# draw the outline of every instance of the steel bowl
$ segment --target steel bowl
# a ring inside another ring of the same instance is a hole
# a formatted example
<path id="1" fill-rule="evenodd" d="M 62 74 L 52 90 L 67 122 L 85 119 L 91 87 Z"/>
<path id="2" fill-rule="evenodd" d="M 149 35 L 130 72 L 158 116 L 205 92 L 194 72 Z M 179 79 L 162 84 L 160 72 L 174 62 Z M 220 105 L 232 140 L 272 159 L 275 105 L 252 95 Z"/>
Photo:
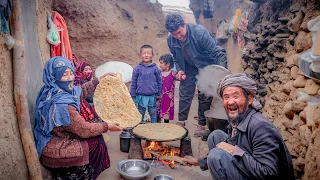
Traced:
<path id="1" fill-rule="evenodd" d="M 116 169 L 124 179 L 131 180 L 137 180 L 142 179 L 150 174 L 152 170 L 152 168 L 148 162 L 142 160 L 134 159 L 131 159 L 127 160 L 123 160 L 117 163 Z"/>
<path id="2" fill-rule="evenodd" d="M 152 179 L 155 180 L 174 180 L 174 178 L 168 175 L 164 174 L 161 174 L 156 176 Z"/>

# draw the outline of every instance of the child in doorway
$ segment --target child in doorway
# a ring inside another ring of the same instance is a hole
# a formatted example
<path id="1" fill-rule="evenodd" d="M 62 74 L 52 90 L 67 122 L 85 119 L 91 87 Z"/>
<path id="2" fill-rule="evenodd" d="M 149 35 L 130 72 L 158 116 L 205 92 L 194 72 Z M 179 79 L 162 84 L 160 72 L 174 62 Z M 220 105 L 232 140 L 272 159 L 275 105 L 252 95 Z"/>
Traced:
<path id="1" fill-rule="evenodd" d="M 140 49 L 140 57 L 142 60 L 137 67 L 134 68 L 132 76 L 132 81 L 130 89 L 130 94 L 138 108 L 138 109 L 142 116 L 142 123 L 144 120 L 144 116 L 147 108 L 150 115 L 151 120 L 152 124 L 157 122 L 156 106 L 156 96 L 160 96 L 162 87 L 162 79 L 161 72 L 157 65 L 152 62 L 153 55 L 153 50 L 152 46 L 148 45 L 143 45 Z"/>
<path id="2" fill-rule="evenodd" d="M 169 123 L 169 120 L 173 120 L 174 118 L 174 95 L 175 87 L 176 75 L 176 71 L 172 70 L 173 66 L 174 67 L 172 55 L 168 54 L 164 54 L 166 55 L 161 56 L 159 60 L 160 62 L 160 68 L 162 72 L 162 94 L 160 99 L 158 99 L 157 104 L 157 109 L 158 119 L 164 119 L 164 123 Z"/>

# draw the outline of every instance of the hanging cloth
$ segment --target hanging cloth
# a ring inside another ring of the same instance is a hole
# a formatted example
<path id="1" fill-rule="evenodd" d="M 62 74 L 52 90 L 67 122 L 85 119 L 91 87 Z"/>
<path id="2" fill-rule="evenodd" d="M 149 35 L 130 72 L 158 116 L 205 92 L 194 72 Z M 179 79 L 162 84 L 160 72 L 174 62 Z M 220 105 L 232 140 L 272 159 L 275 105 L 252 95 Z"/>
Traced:
<path id="1" fill-rule="evenodd" d="M 52 13 L 52 20 L 53 22 L 56 26 L 59 32 L 60 38 L 61 43 L 60 44 L 56 46 L 52 45 L 51 48 L 52 53 L 52 57 L 58 56 L 62 56 L 66 58 L 71 61 L 72 61 L 72 54 L 69 37 L 67 27 L 64 19 L 58 12 L 54 11 Z"/>

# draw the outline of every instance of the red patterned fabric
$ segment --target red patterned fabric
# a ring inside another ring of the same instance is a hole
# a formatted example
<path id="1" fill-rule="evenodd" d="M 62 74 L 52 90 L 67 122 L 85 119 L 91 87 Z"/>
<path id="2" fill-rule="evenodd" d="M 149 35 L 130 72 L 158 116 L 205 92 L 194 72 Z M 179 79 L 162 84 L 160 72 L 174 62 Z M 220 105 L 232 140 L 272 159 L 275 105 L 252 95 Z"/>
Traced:
<path id="1" fill-rule="evenodd" d="M 94 73 L 83 72 L 85 67 L 87 66 L 91 66 L 86 62 L 82 62 L 77 66 L 76 71 L 75 80 L 74 84 L 78 86 L 79 86 L 91 80 L 92 78 L 92 74 Z M 89 122 L 93 120 L 94 119 L 99 119 L 99 117 L 95 111 L 95 109 L 86 101 L 88 100 L 83 99 L 80 103 L 80 114 L 85 120 Z"/>

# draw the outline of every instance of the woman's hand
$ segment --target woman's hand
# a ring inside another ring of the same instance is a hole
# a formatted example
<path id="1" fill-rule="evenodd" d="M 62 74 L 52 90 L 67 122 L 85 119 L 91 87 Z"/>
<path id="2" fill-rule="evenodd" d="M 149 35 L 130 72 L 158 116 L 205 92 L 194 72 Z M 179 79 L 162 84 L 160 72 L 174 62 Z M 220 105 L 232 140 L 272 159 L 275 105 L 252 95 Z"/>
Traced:
<path id="1" fill-rule="evenodd" d="M 107 73 L 98 78 L 99 82 L 105 77 L 108 76 L 114 76 L 117 74 L 110 72 Z"/>
<path id="2" fill-rule="evenodd" d="M 118 123 L 108 123 L 108 130 L 112 132 L 118 131 L 122 131 L 124 129 L 120 127 Z"/>

